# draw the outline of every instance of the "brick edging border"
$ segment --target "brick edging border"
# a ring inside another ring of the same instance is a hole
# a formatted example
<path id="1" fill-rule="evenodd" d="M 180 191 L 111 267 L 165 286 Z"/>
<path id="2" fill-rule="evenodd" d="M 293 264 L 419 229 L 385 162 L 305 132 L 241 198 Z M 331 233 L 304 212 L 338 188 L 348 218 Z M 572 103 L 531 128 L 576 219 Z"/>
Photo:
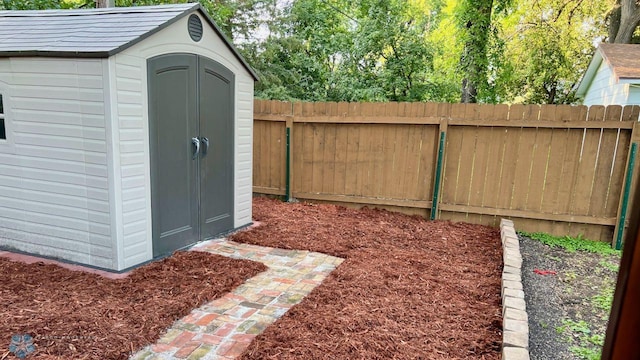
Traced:
<path id="1" fill-rule="evenodd" d="M 519 241 L 512 220 L 501 219 L 500 225 L 502 248 L 503 246 L 503 268 L 501 286 L 503 329 L 502 356 L 502 360 L 529 360 L 529 327 L 521 275 L 522 259 L 520 252 Z"/>

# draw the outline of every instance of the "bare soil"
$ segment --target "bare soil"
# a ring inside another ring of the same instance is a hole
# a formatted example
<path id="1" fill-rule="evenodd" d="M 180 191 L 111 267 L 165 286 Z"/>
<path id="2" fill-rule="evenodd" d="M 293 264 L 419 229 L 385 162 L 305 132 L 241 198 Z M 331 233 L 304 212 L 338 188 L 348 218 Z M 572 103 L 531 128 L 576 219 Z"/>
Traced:
<path id="1" fill-rule="evenodd" d="M 223 295 L 266 268 L 263 264 L 244 260 L 237 260 L 202 252 L 178 252 L 168 258 L 148 264 L 135 270 L 125 279 L 112 280 L 90 273 L 69 270 L 56 265 L 40 263 L 26 264 L 0 258 L 0 359 L 15 358 L 8 350 L 12 335 L 29 334 L 34 338 L 37 351 L 28 355 L 28 359 L 127 359 L 131 353 L 157 340 L 161 333 L 176 320 L 185 316 L 194 308 Z"/>
<path id="2" fill-rule="evenodd" d="M 529 318 L 530 334 L 530 351 L 532 359 L 553 360 L 599 359 L 609 317 L 611 299 L 604 297 L 608 289 L 614 291 L 620 259 L 619 255 L 607 255 L 578 251 L 571 252 L 559 247 L 552 247 L 520 235 L 520 243 L 523 260 L 522 276 Z M 547 275 L 540 274 L 540 270 L 554 272 Z"/>
<path id="3" fill-rule="evenodd" d="M 261 222 L 261 226 L 231 236 L 234 241 L 287 249 L 311 250 L 341 257 L 346 259 L 319 287 L 253 341 L 243 355 L 243 359 L 498 359 L 501 343 L 500 277 L 502 266 L 499 230 L 483 226 L 442 221 L 428 221 L 419 217 L 369 209 L 355 210 L 333 205 L 294 204 L 263 198 L 254 198 L 254 219 Z"/>

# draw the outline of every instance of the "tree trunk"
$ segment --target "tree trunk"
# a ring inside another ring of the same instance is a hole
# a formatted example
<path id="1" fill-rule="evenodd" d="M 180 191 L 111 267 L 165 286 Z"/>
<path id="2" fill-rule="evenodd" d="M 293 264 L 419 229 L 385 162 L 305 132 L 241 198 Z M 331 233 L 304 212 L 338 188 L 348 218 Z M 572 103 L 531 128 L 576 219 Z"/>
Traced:
<path id="1" fill-rule="evenodd" d="M 461 102 L 464 103 L 476 103 L 477 101 L 477 90 L 474 84 L 467 78 L 466 78 L 462 80 L 462 89 Z"/>
<path id="2" fill-rule="evenodd" d="M 609 42 L 627 44 L 631 42 L 635 30 L 640 22 L 640 8 L 636 4 L 636 0 L 620 0 L 620 18 L 619 27 L 615 35 L 615 39 L 610 36 Z M 613 22 L 610 26 L 610 30 L 614 30 L 611 26 Z"/>
<path id="3" fill-rule="evenodd" d="M 460 61 L 460 67 L 465 74 L 462 83 L 461 103 L 476 103 L 478 90 L 485 86 L 487 81 L 486 74 L 488 62 L 487 55 L 487 50 L 491 29 L 491 18 L 493 7 L 493 0 L 465 0 L 465 5 L 466 9 L 463 13 L 465 24 L 466 39 L 463 52 Z"/>
<path id="4" fill-rule="evenodd" d="M 621 22 L 621 7 L 618 3 L 615 8 L 610 11 L 608 15 L 609 24 L 608 35 L 608 42 L 612 44 L 615 40 L 620 28 Z"/>

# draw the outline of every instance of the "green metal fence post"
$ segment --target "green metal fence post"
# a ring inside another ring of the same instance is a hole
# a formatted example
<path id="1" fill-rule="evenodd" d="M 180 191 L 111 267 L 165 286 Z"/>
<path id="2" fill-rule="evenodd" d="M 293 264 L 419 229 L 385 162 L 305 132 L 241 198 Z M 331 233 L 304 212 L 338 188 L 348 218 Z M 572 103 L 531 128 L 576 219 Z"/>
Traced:
<path id="1" fill-rule="evenodd" d="M 616 231 L 615 248 L 616 250 L 620 250 L 622 245 L 622 241 L 624 230 L 630 192 L 633 174 L 638 143 L 632 143 L 629 157 L 628 162 L 627 171 L 625 177 L 625 182 L 623 190 L 622 204 L 621 206 L 617 232 Z M 639 206 L 640 204 L 636 204 L 634 205 Z"/>
<path id="2" fill-rule="evenodd" d="M 440 135 L 440 139 L 439 143 L 437 161 L 435 177 L 433 196 L 432 201 L 431 214 L 430 219 L 435 221 L 437 212 L 437 205 L 439 200 L 440 186 L 442 170 L 446 132 L 441 130 Z"/>

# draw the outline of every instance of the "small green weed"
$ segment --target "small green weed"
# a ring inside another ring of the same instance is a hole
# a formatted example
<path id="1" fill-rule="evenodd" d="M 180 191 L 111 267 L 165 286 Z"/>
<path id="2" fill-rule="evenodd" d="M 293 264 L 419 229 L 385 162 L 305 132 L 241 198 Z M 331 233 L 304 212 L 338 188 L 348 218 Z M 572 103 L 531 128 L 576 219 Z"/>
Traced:
<path id="1" fill-rule="evenodd" d="M 574 252 L 578 250 L 583 251 L 605 255 L 620 255 L 622 251 L 611 248 L 610 244 L 605 242 L 601 242 L 585 239 L 580 235 L 576 237 L 567 236 L 561 237 L 553 236 L 549 234 L 538 232 L 531 233 L 523 232 L 518 232 L 522 235 L 541 242 L 551 247 L 558 247 L 563 248 L 570 252 Z"/>
<path id="2" fill-rule="evenodd" d="M 612 263 L 608 261 L 604 260 L 603 260 L 599 262 L 599 264 L 601 267 L 613 272 L 618 272 L 619 268 L 619 264 Z"/>
<path id="3" fill-rule="evenodd" d="M 573 346 L 569 349 L 573 354 L 584 360 L 600 360 L 601 356 L 601 350 L 599 349 L 590 348 L 581 346 Z"/>
<path id="4" fill-rule="evenodd" d="M 563 275 L 565 275 L 565 279 L 563 280 L 568 281 L 574 280 L 578 277 L 577 276 L 576 272 L 572 271 L 568 271 Z"/>
<path id="5" fill-rule="evenodd" d="M 604 342 L 604 336 L 599 334 L 594 334 L 594 335 L 587 337 L 586 340 L 590 343 L 594 345 L 603 346 Z"/>
<path id="6" fill-rule="evenodd" d="M 549 326 L 549 324 L 543 321 L 542 321 L 539 323 L 540 325 L 543 329 L 547 329 Z"/>
<path id="7" fill-rule="evenodd" d="M 549 259 L 552 260 L 559 262 L 563 260 L 559 257 L 554 256 L 550 255 L 546 255 L 546 253 L 544 256 Z"/>
<path id="8" fill-rule="evenodd" d="M 588 324 L 583 320 L 578 321 L 578 322 L 571 320 L 563 320 L 563 325 L 573 332 L 578 333 L 587 334 L 587 335 L 591 333 L 591 331 Z"/>
<path id="9" fill-rule="evenodd" d="M 576 340 L 579 345 L 570 346 L 570 351 L 579 358 L 585 360 L 596 360 L 600 359 L 601 349 L 604 342 L 604 336 L 599 334 L 592 334 L 589 324 L 582 320 L 577 322 L 569 319 L 564 319 L 561 326 L 556 327 L 556 333 L 564 336 L 567 342 L 572 343 Z"/>
<path id="10" fill-rule="evenodd" d="M 613 301 L 614 293 L 615 288 L 611 287 L 606 287 L 598 294 L 592 297 L 591 298 L 591 303 L 597 308 L 604 311 L 609 312 Z"/>

